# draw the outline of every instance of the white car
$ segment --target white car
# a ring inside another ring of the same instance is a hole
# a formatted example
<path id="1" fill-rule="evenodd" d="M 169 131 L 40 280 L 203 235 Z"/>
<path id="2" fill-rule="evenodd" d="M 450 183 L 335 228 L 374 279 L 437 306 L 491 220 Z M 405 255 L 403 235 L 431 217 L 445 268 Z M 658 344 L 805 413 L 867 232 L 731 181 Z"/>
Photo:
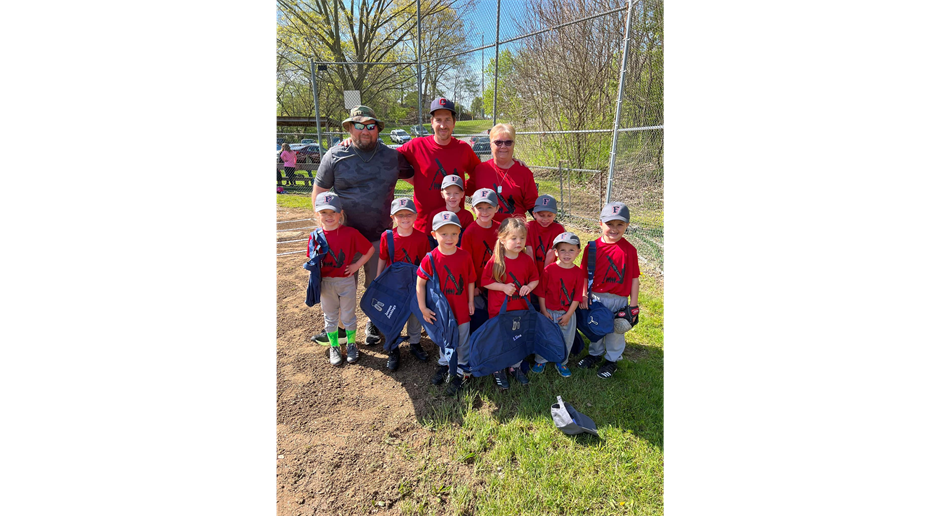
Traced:
<path id="1" fill-rule="evenodd" d="M 404 130 L 398 129 L 394 129 L 390 131 L 390 138 L 393 142 L 401 144 L 408 142 L 411 138 Z"/>

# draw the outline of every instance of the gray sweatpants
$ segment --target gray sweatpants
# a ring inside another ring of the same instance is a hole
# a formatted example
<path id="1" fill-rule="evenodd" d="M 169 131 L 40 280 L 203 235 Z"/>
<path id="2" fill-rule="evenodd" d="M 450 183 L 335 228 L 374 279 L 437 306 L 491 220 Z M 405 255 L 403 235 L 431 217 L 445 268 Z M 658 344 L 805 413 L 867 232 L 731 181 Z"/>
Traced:
<path id="1" fill-rule="evenodd" d="M 457 368 L 457 374 L 465 374 L 461 366 L 467 364 L 468 345 L 469 337 L 469 322 L 458 325 Z M 439 351 L 439 356 L 438 365 L 443 366 L 450 365 L 446 357 L 442 348 L 438 347 Z"/>
<path id="2" fill-rule="evenodd" d="M 377 265 L 379 257 L 379 248 L 380 240 L 371 243 L 375 251 L 372 256 L 363 266 L 360 270 L 362 270 L 364 275 L 364 284 L 365 288 L 368 288 L 374 278 L 376 277 Z M 355 262 L 363 256 L 361 253 L 355 253 L 350 263 Z M 345 329 L 349 329 L 343 321 L 341 326 Z M 359 274 L 358 270 L 355 275 L 357 278 Z"/>
<path id="3" fill-rule="evenodd" d="M 422 326 L 418 318 L 413 313 L 409 318 L 407 322 L 406 327 L 409 344 L 417 344 L 420 340 L 421 336 Z"/>
<path id="4" fill-rule="evenodd" d="M 614 333 L 609 333 L 597 342 L 591 342 L 589 346 L 589 354 L 595 356 L 599 356 L 603 354 L 608 361 L 615 362 L 622 359 L 622 354 L 625 348 L 625 339 L 622 334 Z M 591 293 L 599 299 L 601 303 L 615 313 L 627 306 L 630 298 L 609 293 Z"/>
<path id="5" fill-rule="evenodd" d="M 332 277 L 321 277 L 321 305 L 324 316 L 326 333 L 337 332 L 338 322 L 342 321 L 344 328 L 355 330 L 357 321 L 356 313 L 357 301 L 357 288 L 356 275 L 340 278 Z"/>
<path id="6" fill-rule="evenodd" d="M 568 361 L 568 356 L 572 348 L 574 339 L 576 334 L 576 319 L 573 314 L 566 326 L 559 325 L 563 335 L 566 348 L 566 358 L 560 365 L 566 365 Z M 558 311 L 546 309 L 551 317 L 552 321 L 558 323 L 567 311 L 564 310 Z M 545 363 L 548 361 L 536 353 L 535 358 L 536 363 Z"/>

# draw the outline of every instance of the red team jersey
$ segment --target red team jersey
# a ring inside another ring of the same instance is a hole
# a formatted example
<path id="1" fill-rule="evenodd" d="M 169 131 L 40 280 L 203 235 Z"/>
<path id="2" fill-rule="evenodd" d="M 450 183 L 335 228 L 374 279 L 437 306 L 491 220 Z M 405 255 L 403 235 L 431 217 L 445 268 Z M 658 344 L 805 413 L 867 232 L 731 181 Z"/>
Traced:
<path id="1" fill-rule="evenodd" d="M 475 221 L 464 231 L 460 247 L 471 254 L 472 262 L 475 271 L 476 277 L 483 278 L 483 269 L 492 256 L 495 248 L 499 229 L 499 224 L 493 222 L 490 228 L 484 228 Z"/>
<path id="2" fill-rule="evenodd" d="M 535 290 L 535 294 L 545 300 L 547 310 L 567 311 L 573 303 L 579 303 L 583 300 L 582 292 L 585 279 L 580 268 L 575 266 L 568 269 L 564 269 L 556 263 L 551 263 L 542 270 L 540 283 Z"/>
<path id="3" fill-rule="evenodd" d="M 528 305 L 523 297 L 518 294 L 521 287 L 535 280 L 540 279 L 538 271 L 533 260 L 526 253 L 520 253 L 514 260 L 504 256 L 506 267 L 503 281 L 494 278 L 492 270 L 495 261 L 491 258 L 484 268 L 480 287 L 495 283 L 515 283 L 516 291 L 510 298 L 506 310 L 523 310 L 528 309 Z M 498 315 L 503 301 L 507 296 L 500 290 L 488 290 L 487 296 L 489 317 L 492 318 Z"/>
<path id="4" fill-rule="evenodd" d="M 321 263 L 321 277 L 349 277 L 345 272 L 345 268 L 354 262 L 353 258 L 356 252 L 365 255 L 372 245 L 357 229 L 341 225 L 335 230 L 330 231 L 324 230 L 324 235 L 331 251 L 323 259 Z"/>
<path id="5" fill-rule="evenodd" d="M 436 209 L 445 206 L 445 202 L 440 192 L 443 179 L 446 175 L 456 175 L 462 178 L 464 184 L 468 184 L 468 174 L 471 178 L 476 166 L 480 164 L 479 158 L 472 150 L 470 145 L 453 137 L 446 147 L 437 144 L 433 135 L 410 140 L 396 150 L 405 156 L 415 169 L 413 199 L 417 209 L 417 219 L 414 226 L 419 232 L 430 233 L 432 220 L 430 213 Z"/>
<path id="6" fill-rule="evenodd" d="M 461 231 L 465 231 L 470 225 L 474 221 L 474 217 L 470 210 L 465 209 L 460 205 L 460 210 L 456 213 L 461 226 Z M 447 209 L 445 205 L 444 207 L 433 210 L 429 216 L 429 220 L 433 220 L 433 217 L 438 213 L 445 211 Z M 431 230 L 430 224 L 427 228 L 427 233 L 430 234 Z"/>
<path id="7" fill-rule="evenodd" d="M 533 246 L 534 258 L 537 267 L 540 271 L 546 266 L 545 261 L 545 257 L 548 251 L 552 249 L 554 238 L 566 231 L 563 225 L 553 221 L 547 228 L 543 228 L 537 221 L 533 220 L 526 223 L 527 233 L 526 246 Z"/>
<path id="8" fill-rule="evenodd" d="M 458 324 L 469 323 L 470 319 L 469 308 L 470 295 L 468 292 L 470 284 L 476 282 L 476 276 L 470 260 L 470 254 L 458 247 L 453 255 L 444 255 L 436 248 L 422 259 L 418 272 L 418 276 L 431 282 L 434 274 L 429 260 L 434 259 L 434 267 L 440 277 L 440 284 L 450 307 L 453 312 Z"/>
<path id="9" fill-rule="evenodd" d="M 594 281 L 591 292 L 610 293 L 626 297 L 630 296 L 632 280 L 640 275 L 637 252 L 634 246 L 623 237 L 614 244 L 603 243 L 602 238 L 595 240 L 597 248 Z M 582 253 L 581 269 L 583 277 L 587 278 L 588 253 L 586 245 Z M 632 303 L 636 304 L 637 300 L 630 299 Z"/>
<path id="10" fill-rule="evenodd" d="M 414 229 L 409 236 L 403 237 L 398 234 L 398 227 L 393 230 L 393 240 L 395 257 L 394 262 L 406 261 L 415 265 L 419 265 L 422 259 L 430 250 L 430 244 L 425 234 Z M 386 233 L 383 232 L 380 240 L 379 251 L 379 258 L 385 261 L 387 265 L 391 263 L 389 259 Z"/>
<path id="11" fill-rule="evenodd" d="M 489 188 L 497 192 L 498 204 L 498 211 L 494 218 L 494 223 L 498 224 L 503 220 L 514 215 L 525 217 L 526 212 L 534 207 L 538 192 L 531 170 L 514 161 L 512 166 L 508 169 L 500 169 L 493 159 L 476 166 L 473 177 L 467 185 L 467 191 L 472 193 L 481 188 Z"/>

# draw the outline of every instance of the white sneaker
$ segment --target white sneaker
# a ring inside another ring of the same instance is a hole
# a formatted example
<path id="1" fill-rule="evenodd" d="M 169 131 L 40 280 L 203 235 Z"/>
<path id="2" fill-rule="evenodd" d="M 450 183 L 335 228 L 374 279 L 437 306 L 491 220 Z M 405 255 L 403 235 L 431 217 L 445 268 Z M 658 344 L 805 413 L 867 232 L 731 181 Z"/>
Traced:
<path id="1" fill-rule="evenodd" d="M 342 362 L 342 357 L 339 346 L 331 346 L 329 351 L 330 357 L 330 363 L 335 366 L 339 366 Z"/>
<path id="2" fill-rule="evenodd" d="M 355 342 L 348 342 L 346 351 L 347 355 L 347 362 L 351 364 L 355 363 L 359 359 L 359 354 L 357 346 Z"/>

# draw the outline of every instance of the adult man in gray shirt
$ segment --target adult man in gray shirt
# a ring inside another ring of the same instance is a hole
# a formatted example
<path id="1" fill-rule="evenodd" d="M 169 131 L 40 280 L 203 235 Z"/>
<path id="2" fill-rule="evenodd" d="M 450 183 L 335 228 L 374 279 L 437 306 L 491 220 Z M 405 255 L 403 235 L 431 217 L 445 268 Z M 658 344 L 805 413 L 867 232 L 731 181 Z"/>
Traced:
<path id="1" fill-rule="evenodd" d="M 337 145 L 332 147 L 322 156 L 315 180 L 311 198 L 314 203 L 318 194 L 332 189 L 342 201 L 346 218 L 346 225 L 356 229 L 371 242 L 376 251 L 363 268 L 365 272 L 365 287 L 369 285 L 375 277 L 379 255 L 378 247 L 382 233 L 393 226 L 390 212 L 396 181 L 413 177 L 414 169 L 403 155 L 379 142 L 379 133 L 386 125 L 376 118 L 373 110 L 367 106 L 359 105 L 350 110 L 350 117 L 343 121 L 343 128 L 350 133 L 352 145 L 346 147 Z M 365 342 L 368 346 L 379 342 L 381 338 L 372 321 L 367 321 Z M 316 341 L 328 342 L 325 331 L 313 337 Z M 340 342 L 345 342 L 345 329 L 340 327 Z"/>

